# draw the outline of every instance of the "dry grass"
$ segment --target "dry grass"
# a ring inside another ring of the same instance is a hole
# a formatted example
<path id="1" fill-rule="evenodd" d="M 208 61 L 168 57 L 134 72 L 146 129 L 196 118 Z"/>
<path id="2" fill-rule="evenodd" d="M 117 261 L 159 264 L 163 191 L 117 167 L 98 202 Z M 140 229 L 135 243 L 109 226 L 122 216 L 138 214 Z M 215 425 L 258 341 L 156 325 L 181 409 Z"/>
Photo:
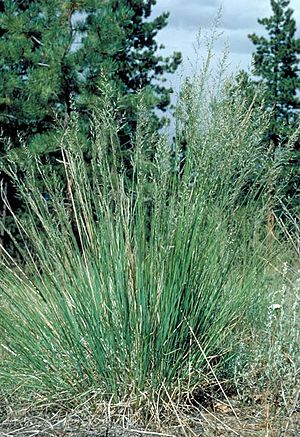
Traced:
<path id="1" fill-rule="evenodd" d="M 131 417 L 121 416 L 114 418 L 100 414 L 95 407 L 91 408 L 88 404 L 68 413 L 46 411 L 34 413 L 25 408 L 17 414 L 10 410 L 0 426 L 0 437 L 20 437 L 41 436 L 54 437 L 63 436 L 86 437 L 91 436 L 96 437 L 156 437 L 160 436 L 171 437 L 192 437 L 196 436 L 217 437 L 251 436 L 258 437 L 262 436 L 277 437 L 281 436 L 288 437 L 298 437 L 300 429 L 300 410 L 295 406 L 288 415 L 280 408 L 276 408 L 268 399 L 268 395 L 266 394 L 253 400 L 251 405 L 244 405 L 236 398 L 230 398 L 231 407 L 226 401 L 215 399 L 210 407 L 200 406 L 168 405 L 174 411 L 167 423 L 150 423 L 146 426 L 139 423 L 136 416 Z"/>

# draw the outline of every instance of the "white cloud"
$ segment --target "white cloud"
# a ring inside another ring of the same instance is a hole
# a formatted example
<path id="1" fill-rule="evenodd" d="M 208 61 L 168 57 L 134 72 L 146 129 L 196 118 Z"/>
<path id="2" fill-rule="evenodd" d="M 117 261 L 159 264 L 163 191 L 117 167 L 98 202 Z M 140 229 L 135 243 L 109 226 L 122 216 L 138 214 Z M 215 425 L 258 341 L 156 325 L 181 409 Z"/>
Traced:
<path id="1" fill-rule="evenodd" d="M 166 48 L 162 53 L 169 54 L 176 50 L 182 52 L 184 59 L 195 59 L 193 47 L 199 29 L 210 29 L 216 17 L 220 6 L 222 3 L 222 15 L 219 27 L 222 34 L 215 47 L 216 55 L 220 55 L 226 42 L 229 44 L 230 53 L 231 70 L 238 68 L 248 68 L 251 63 L 251 56 L 254 50 L 254 47 L 247 35 L 254 32 L 258 34 L 264 34 L 264 27 L 257 22 L 257 19 L 270 16 L 271 12 L 270 0 L 157 0 L 157 3 L 153 10 L 153 17 L 166 11 L 170 11 L 169 23 L 167 27 L 159 32 L 157 38 L 158 42 L 164 44 Z M 294 11 L 294 17 L 298 25 L 297 34 L 300 38 L 300 4 L 299 0 L 291 0 L 290 6 Z"/>
<path id="2" fill-rule="evenodd" d="M 188 0 L 184 1 L 180 0 L 158 0 L 157 5 L 155 8 L 155 14 L 159 14 L 166 11 L 170 12 L 169 26 L 190 29 L 202 27 L 206 27 L 215 15 L 219 4 L 218 0 L 205 0 L 201 1 L 193 0 Z"/>

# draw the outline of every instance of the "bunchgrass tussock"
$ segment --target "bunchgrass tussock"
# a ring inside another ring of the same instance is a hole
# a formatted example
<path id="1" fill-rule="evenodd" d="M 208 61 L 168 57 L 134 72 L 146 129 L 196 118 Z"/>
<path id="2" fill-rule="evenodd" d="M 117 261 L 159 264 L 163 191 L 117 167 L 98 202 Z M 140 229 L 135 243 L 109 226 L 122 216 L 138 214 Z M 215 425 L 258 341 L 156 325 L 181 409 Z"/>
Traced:
<path id="1" fill-rule="evenodd" d="M 80 403 L 85 395 L 97 394 L 96 399 L 109 405 L 126 405 L 127 410 L 137 411 L 141 408 L 153 415 L 171 399 L 187 399 L 202 384 L 208 384 L 221 374 L 236 351 L 237 338 L 242 339 L 253 322 L 248 313 L 255 311 L 264 288 L 267 252 L 265 237 L 266 188 L 269 175 L 262 140 L 267 124 L 267 118 L 254 101 L 249 105 L 238 85 L 230 80 L 223 80 L 215 90 L 211 86 L 209 68 L 207 64 L 205 69 L 185 82 L 177 106 L 174 144 L 164 134 L 153 132 L 142 97 L 140 101 L 140 115 L 132 148 L 123 156 L 118 136 L 123 127 L 119 117 L 118 101 L 114 101 L 107 84 L 104 99 L 94 113 L 88 155 L 83 150 L 75 111 L 63 136 L 57 140 L 60 148 L 60 172 L 46 166 L 28 150 L 28 165 L 25 178 L 19 178 L 12 164 L 8 169 L 20 194 L 26 202 L 27 214 L 23 220 L 14 215 L 21 239 L 15 242 L 20 262 L 13 260 L 3 247 L 0 281 L 0 377 L 1 395 L 9 399 L 29 399 L 34 403 L 46 398 L 48 402 Z M 4 198 L 8 209 L 10 200 Z"/>

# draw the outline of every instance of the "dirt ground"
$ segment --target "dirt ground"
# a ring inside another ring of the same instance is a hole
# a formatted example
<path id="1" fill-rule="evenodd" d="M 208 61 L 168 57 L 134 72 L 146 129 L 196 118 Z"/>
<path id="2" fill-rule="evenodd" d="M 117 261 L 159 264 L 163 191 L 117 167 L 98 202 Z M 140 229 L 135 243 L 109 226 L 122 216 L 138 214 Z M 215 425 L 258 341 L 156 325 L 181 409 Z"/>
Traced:
<path id="1" fill-rule="evenodd" d="M 31 437 L 35 436 L 48 437 L 152 437 L 232 437 L 236 436 L 255 437 L 300 437 L 300 409 L 297 405 L 288 415 L 273 411 L 272 405 L 262 405 L 248 406 L 236 404 L 233 399 L 230 405 L 223 402 L 216 403 L 213 408 L 207 409 L 203 407 L 196 408 L 188 414 L 177 411 L 177 421 L 167 426 L 151 426 L 151 422 L 146 428 L 124 421 L 123 425 L 111 425 L 105 424 L 105 420 L 95 416 L 89 417 L 85 414 L 74 413 L 64 417 L 57 413 L 53 415 L 25 415 L 18 418 L 14 416 L 12 411 L 7 417 L 2 416 L 2 420 L 0 424 L 0 437 Z"/>

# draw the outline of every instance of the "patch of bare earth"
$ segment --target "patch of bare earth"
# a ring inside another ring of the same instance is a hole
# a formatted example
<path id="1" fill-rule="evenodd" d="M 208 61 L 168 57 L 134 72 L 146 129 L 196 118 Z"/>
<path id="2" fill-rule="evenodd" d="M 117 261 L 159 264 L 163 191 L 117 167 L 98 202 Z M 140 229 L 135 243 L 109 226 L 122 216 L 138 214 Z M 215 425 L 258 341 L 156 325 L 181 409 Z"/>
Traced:
<path id="1" fill-rule="evenodd" d="M 110 424 L 107 418 L 102 418 L 98 415 L 93 414 L 86 409 L 81 412 L 74 412 L 64 416 L 61 412 L 35 415 L 25 411 L 16 413 L 11 409 L 2 415 L 0 425 L 0 437 L 31 437 L 35 436 L 48 437 L 142 437 L 193 437 L 197 436 L 214 437 L 248 436 L 258 437 L 262 436 L 275 437 L 300 437 L 300 407 L 295 404 L 288 413 L 284 412 L 278 407 L 267 402 L 259 401 L 251 406 L 242 404 L 235 399 L 231 399 L 229 403 L 221 401 L 215 403 L 208 408 L 202 406 L 176 410 L 172 421 L 166 425 L 154 425 L 150 422 L 147 427 L 139 426 L 125 417 L 117 419 L 118 425 Z"/>

